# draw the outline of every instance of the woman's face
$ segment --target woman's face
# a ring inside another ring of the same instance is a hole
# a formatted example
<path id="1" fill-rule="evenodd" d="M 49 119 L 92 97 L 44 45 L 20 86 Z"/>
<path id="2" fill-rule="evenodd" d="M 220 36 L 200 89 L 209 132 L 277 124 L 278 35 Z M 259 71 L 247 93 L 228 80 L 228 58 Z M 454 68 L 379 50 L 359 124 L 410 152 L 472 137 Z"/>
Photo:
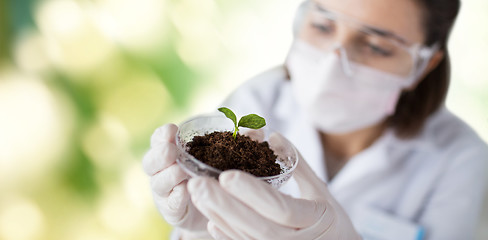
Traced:
<path id="1" fill-rule="evenodd" d="M 422 11 L 412 0 L 312 0 L 305 16 L 305 20 L 298 34 L 300 38 L 320 49 L 327 51 L 339 45 L 345 49 L 349 60 L 358 63 L 378 69 L 396 75 L 408 76 L 415 67 L 415 45 L 421 45 L 424 41 L 424 32 L 422 28 Z"/>

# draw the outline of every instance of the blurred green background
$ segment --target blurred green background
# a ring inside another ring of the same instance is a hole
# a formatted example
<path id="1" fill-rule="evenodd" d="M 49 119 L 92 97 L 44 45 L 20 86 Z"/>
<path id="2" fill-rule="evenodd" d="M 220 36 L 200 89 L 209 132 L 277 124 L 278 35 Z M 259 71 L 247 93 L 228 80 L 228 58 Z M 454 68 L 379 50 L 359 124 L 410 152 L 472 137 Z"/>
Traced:
<path id="1" fill-rule="evenodd" d="M 153 130 L 164 123 L 181 121 L 195 114 L 214 110 L 227 94 L 248 78 L 283 62 L 292 39 L 291 27 L 294 11 L 300 0 L 77 0 L 0 0 L 0 239 L 10 240 L 41 239 L 166 239 L 171 229 L 159 215 L 152 202 L 148 180 L 141 168 L 142 156 L 149 146 L 149 139 Z M 488 140 L 488 60 L 488 29 L 487 0 L 466 0 L 450 44 L 453 67 L 453 78 L 447 106 L 473 126 L 484 139 Z M 488 218 L 484 216 L 478 235 L 482 239 L 488 239 Z"/>

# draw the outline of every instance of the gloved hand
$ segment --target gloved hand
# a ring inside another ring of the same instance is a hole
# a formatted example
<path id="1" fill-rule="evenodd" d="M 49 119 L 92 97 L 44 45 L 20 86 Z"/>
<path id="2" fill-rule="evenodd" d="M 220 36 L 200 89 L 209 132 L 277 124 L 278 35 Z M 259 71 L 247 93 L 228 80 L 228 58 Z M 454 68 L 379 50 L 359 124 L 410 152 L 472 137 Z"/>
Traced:
<path id="1" fill-rule="evenodd" d="M 168 223 L 179 229 L 182 233 L 183 239 L 201 238 L 211 238 L 207 231 L 207 225 L 208 219 L 199 212 L 194 206 L 190 200 L 190 196 L 187 190 L 187 179 L 190 177 L 176 164 L 177 148 L 175 144 L 175 137 L 178 127 L 173 124 L 168 124 L 156 129 L 151 138 L 151 148 L 145 155 L 143 161 L 143 168 L 146 173 L 151 179 L 152 194 L 156 205 L 159 211 Z"/>
<path id="2" fill-rule="evenodd" d="M 301 198 L 295 198 L 279 192 L 266 183 L 244 172 L 232 170 L 223 172 L 220 176 L 218 182 L 214 179 L 203 177 L 189 179 L 188 187 L 193 204 L 209 219 L 208 230 L 215 239 L 322 239 L 349 240 L 362 239 L 355 230 L 348 216 L 329 192 L 325 183 L 319 179 L 300 155 L 299 161 L 294 176 L 299 186 L 301 193 Z M 269 144 L 276 150 L 284 138 L 276 134 L 270 137 Z M 276 155 L 280 154 L 278 149 Z"/>

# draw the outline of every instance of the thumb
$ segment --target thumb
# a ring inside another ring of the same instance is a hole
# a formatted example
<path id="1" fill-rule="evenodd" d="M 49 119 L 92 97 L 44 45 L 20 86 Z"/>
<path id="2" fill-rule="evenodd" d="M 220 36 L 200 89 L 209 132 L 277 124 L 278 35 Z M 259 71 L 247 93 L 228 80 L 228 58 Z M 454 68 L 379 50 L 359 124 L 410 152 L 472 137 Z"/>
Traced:
<path id="1" fill-rule="evenodd" d="M 294 172 L 294 177 L 297 183 L 301 193 L 301 197 L 307 199 L 314 199 L 327 197 L 331 196 L 326 185 L 315 173 L 308 164 L 301 154 L 297 150 L 299 158 L 297 167 Z"/>
<path id="2" fill-rule="evenodd" d="M 327 188 L 325 183 L 321 179 L 317 177 L 315 173 L 310 167 L 295 147 L 284 137 L 280 134 L 275 132 L 271 134 L 268 141 L 271 149 L 279 156 L 288 156 L 292 155 L 292 152 L 296 152 L 298 156 L 298 163 L 293 175 L 299 186 L 302 197 L 306 199 L 313 200 L 319 198 L 323 198 L 325 194 L 328 196 L 330 195 Z"/>

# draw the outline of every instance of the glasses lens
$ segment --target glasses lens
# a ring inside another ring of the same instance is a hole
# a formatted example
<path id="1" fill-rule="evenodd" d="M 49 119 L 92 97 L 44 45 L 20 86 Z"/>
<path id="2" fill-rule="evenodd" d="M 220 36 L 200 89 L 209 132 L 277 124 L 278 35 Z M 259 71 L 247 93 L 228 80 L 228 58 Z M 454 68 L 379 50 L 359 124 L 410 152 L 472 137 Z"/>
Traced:
<path id="1" fill-rule="evenodd" d="M 349 60 L 360 64 L 399 76 L 408 76 L 413 71 L 414 61 L 410 52 L 404 47 L 390 39 L 373 34 L 359 31 L 351 44 L 346 44 L 346 50 L 349 54 Z"/>
<path id="2" fill-rule="evenodd" d="M 390 37 L 381 34 L 348 20 L 343 17 L 311 5 L 309 10 L 305 17 L 298 35 L 300 39 L 323 51 L 327 52 L 334 51 L 336 44 L 340 43 L 346 50 L 349 61 L 373 68 L 396 75 L 403 76 L 408 76 L 413 71 L 414 65 L 414 61 L 412 55 L 406 47 Z M 340 39 L 340 36 L 347 36 L 347 38 Z"/>

